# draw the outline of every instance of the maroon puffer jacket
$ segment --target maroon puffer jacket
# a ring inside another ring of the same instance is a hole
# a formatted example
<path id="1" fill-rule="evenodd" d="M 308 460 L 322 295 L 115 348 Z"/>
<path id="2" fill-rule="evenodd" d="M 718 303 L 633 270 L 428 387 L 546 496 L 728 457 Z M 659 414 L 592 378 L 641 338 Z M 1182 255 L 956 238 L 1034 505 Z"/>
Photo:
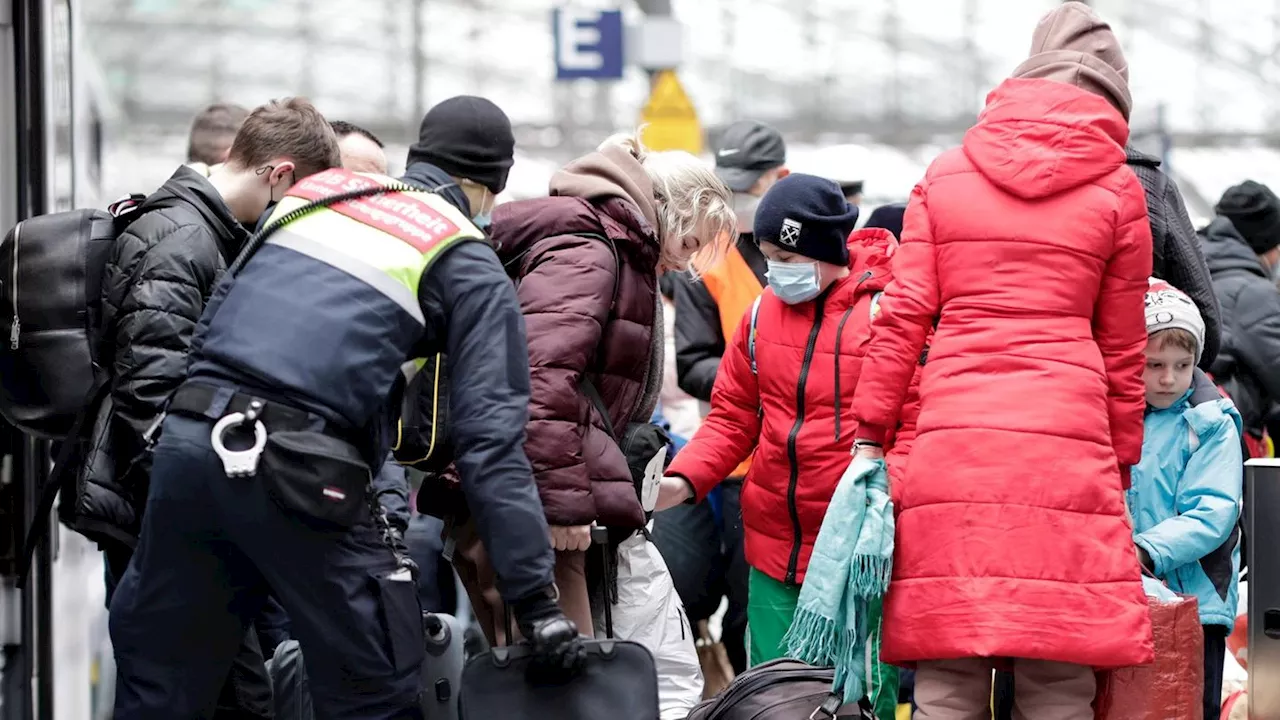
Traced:
<path id="1" fill-rule="evenodd" d="M 625 458 L 579 386 L 584 371 L 604 400 L 616 429 L 632 421 L 647 421 L 652 412 L 660 377 L 650 377 L 658 292 L 656 271 L 660 246 L 652 225 L 652 190 L 639 164 L 619 149 L 587 156 L 568 166 L 551 180 L 553 197 L 513 202 L 496 208 L 491 232 L 501 258 L 518 285 L 518 294 L 527 327 L 531 377 L 530 417 L 525 448 L 531 462 L 549 523 L 566 527 L 596 523 L 611 528 L 640 528 L 645 521 Z M 609 243 L 588 234 L 610 238 L 620 257 L 621 272 Z"/>

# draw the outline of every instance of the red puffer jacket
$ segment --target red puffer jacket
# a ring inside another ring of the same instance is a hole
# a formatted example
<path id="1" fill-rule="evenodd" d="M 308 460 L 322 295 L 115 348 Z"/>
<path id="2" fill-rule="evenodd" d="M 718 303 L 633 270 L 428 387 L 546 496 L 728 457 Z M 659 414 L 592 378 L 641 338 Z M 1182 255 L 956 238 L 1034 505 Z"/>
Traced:
<path id="1" fill-rule="evenodd" d="M 1152 659 L 1151 628 L 1123 500 L 1122 470 L 1140 460 L 1143 430 L 1144 294 L 1152 264 L 1150 232 L 1142 187 L 1124 160 L 1128 126 L 1107 100 L 1065 83 L 1013 78 L 994 90 L 980 119 L 959 148 L 939 156 L 913 194 L 893 272 L 853 404 L 863 437 L 873 440 L 895 424 L 927 333 L 936 325 L 920 384 L 920 408 L 914 443 L 900 483 L 894 576 L 885 604 L 883 659 L 892 663 L 971 657 L 1008 657 L 1050 660 L 1106 668 L 1146 663 Z"/>
<path id="2" fill-rule="evenodd" d="M 850 237 L 851 271 L 816 300 L 789 307 L 767 289 L 761 297 L 756 336 L 757 373 L 752 371 L 749 347 L 750 309 L 744 317 L 722 360 L 713 391 L 711 412 L 691 442 L 676 457 L 667 473 L 689 480 L 700 500 L 749 455 L 753 458 L 741 495 L 746 557 L 751 566 L 782 582 L 802 583 L 812 548 L 835 487 L 848 465 L 856 427 L 851 404 L 869 337 L 873 296 L 885 287 L 890 275 L 890 259 L 897 244 L 891 233 L 881 229 L 863 229 Z"/>

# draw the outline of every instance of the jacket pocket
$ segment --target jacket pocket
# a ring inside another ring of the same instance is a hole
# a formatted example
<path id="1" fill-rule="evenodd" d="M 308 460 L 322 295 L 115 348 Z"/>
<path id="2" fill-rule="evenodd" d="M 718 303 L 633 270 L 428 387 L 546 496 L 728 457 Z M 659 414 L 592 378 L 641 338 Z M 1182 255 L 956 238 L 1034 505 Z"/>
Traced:
<path id="1" fill-rule="evenodd" d="M 270 433 L 262 453 L 260 478 L 267 492 L 280 507 L 322 529 L 344 530 L 365 522 L 369 516 L 368 492 L 371 481 L 370 469 L 355 446 L 331 435 L 309 430 Z"/>
<path id="2" fill-rule="evenodd" d="M 408 569 L 398 569 L 391 572 L 377 575 L 371 578 L 372 588 L 378 599 L 379 620 L 386 635 L 386 644 L 395 672 L 399 674 L 420 668 L 424 658 L 426 646 L 421 607 L 416 583 Z"/>

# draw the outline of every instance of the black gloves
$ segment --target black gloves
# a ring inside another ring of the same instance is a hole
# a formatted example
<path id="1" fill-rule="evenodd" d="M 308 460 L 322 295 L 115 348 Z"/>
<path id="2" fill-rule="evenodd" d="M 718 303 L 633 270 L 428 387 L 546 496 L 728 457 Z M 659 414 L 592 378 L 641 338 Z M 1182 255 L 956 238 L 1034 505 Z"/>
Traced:
<path id="1" fill-rule="evenodd" d="M 555 684 L 567 681 L 580 671 L 586 660 L 586 652 L 582 638 L 573 622 L 564 615 L 551 592 L 538 594 L 515 603 L 513 610 L 520 632 L 532 645 L 534 656 L 529 672 L 531 681 L 540 684 Z"/>

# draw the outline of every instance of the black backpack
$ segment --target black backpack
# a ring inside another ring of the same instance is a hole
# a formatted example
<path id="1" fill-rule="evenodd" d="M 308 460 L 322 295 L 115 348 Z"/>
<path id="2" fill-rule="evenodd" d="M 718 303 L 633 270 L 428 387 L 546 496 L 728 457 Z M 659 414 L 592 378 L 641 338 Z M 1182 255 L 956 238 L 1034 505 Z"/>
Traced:
<path id="1" fill-rule="evenodd" d="M 87 209 L 44 215 L 19 222 L 0 242 L 0 338 L 8 338 L 0 348 L 0 415 L 27 434 L 57 441 L 79 435 L 85 408 L 91 405 L 106 381 L 98 366 L 94 345 L 101 320 L 101 293 L 104 270 L 117 237 L 140 213 L 133 212 L 145 197 L 136 194 L 113 204 L 109 210 Z"/>
<path id="2" fill-rule="evenodd" d="M 426 358 L 425 364 L 405 383 L 403 374 L 397 384 L 398 392 L 393 392 L 393 397 L 399 396 L 399 412 L 392 449 L 393 457 L 398 464 L 430 474 L 442 473 L 454 461 L 454 451 L 448 432 L 449 424 L 448 381 L 445 356 L 440 352 Z"/>

